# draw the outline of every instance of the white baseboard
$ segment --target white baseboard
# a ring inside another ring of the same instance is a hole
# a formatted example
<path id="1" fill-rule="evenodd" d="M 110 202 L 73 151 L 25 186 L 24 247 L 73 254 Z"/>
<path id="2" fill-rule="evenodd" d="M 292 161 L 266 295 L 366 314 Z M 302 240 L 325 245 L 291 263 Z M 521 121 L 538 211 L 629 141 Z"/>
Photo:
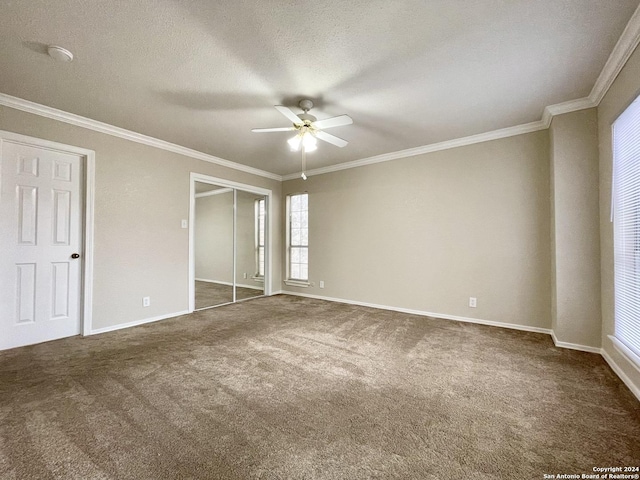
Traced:
<path id="1" fill-rule="evenodd" d="M 505 323 L 487 320 L 452 315 L 402 308 L 343 299 L 303 293 L 287 291 L 282 291 L 278 293 L 310 298 L 355 305 L 400 312 L 403 313 L 432 317 L 441 319 L 458 321 L 506 328 L 537 333 L 551 334 L 551 329 L 514 324 Z"/>
<path id="2" fill-rule="evenodd" d="M 274 291 L 271 295 L 283 294 L 303 297 L 368 307 L 442 319 L 458 321 L 539 333 L 551 334 L 554 344 L 558 347 L 600 354 L 623 382 L 640 402 L 640 390 L 609 355 L 604 349 L 558 341 L 553 330 L 536 327 L 526 326 L 458 316 L 395 307 L 323 296 L 278 290 Z M 180 312 L 148 318 L 117 325 L 91 330 L 90 335 L 100 334 L 176 317 L 191 313 L 186 310 Z"/>
<path id="3" fill-rule="evenodd" d="M 92 335 L 104 333 L 132 327 L 167 319 L 191 313 L 187 310 L 179 312 L 153 317 L 116 325 L 97 329 L 92 329 L 89 335 Z"/>
<path id="4" fill-rule="evenodd" d="M 602 352 L 600 347 L 595 347 L 572 343 L 559 341 L 556 336 L 554 331 L 551 329 L 551 335 L 555 346 L 557 347 L 575 350 L 598 354 Z"/>
<path id="5" fill-rule="evenodd" d="M 195 278 L 196 281 L 200 281 L 210 283 L 218 284 L 228 286 L 233 286 L 232 282 L 219 281 L 215 280 L 200 278 Z M 265 288 L 259 286 L 253 285 L 241 284 L 237 283 L 236 285 L 239 287 L 251 289 L 258 290 L 262 291 Z"/>
<path id="6" fill-rule="evenodd" d="M 616 374 L 631 391 L 640 402 L 640 388 L 634 384 L 631 380 L 606 351 L 604 348 L 600 350 L 600 353 L 605 360 Z"/>

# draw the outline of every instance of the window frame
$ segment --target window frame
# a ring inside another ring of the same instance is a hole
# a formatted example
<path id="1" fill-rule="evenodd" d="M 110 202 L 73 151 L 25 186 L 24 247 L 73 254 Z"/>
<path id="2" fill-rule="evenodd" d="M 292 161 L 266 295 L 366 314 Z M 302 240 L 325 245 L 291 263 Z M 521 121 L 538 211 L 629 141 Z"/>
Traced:
<path id="1" fill-rule="evenodd" d="M 311 286 L 309 279 L 309 226 L 308 222 L 309 218 L 309 196 L 308 192 L 299 192 L 286 195 L 286 276 L 284 281 L 286 285 L 305 287 Z M 307 245 L 298 244 L 292 245 L 292 217 L 293 213 L 291 207 L 292 198 L 297 196 L 307 196 L 307 206 L 306 210 L 307 216 L 307 224 L 306 228 L 307 232 Z M 307 268 L 307 278 L 294 278 L 291 273 L 292 269 L 292 248 L 306 249 L 307 253 L 307 260 L 306 264 Z"/>
<path id="2" fill-rule="evenodd" d="M 640 149 L 640 95 L 629 104 L 611 125 L 612 170 L 611 219 L 613 223 L 614 275 L 614 335 L 608 335 L 617 351 L 624 357 L 640 372 L 640 344 L 633 344 L 633 336 L 637 342 L 637 332 L 640 332 L 640 303 L 629 301 L 629 289 L 640 293 L 640 208 L 640 157 L 635 164 L 636 156 L 628 157 L 628 149 Z M 628 115 L 632 115 L 630 123 L 622 124 L 623 134 L 620 139 L 615 126 Z M 619 140 L 630 140 L 632 146 L 619 144 Z M 633 308 L 631 325 L 629 325 L 629 307 Z M 635 175 L 633 186 L 629 188 L 629 180 Z M 633 331 L 628 339 L 623 331 Z M 620 171 L 632 168 L 632 174 Z M 628 280 L 628 270 L 631 270 L 632 280 Z M 619 154 L 620 150 L 626 151 L 627 155 Z M 628 125 L 633 125 L 629 135 Z M 629 268 L 629 264 L 633 264 L 633 268 Z"/>
<path id="3" fill-rule="evenodd" d="M 256 272 L 253 277 L 254 280 L 259 281 L 264 281 L 266 264 L 266 251 L 265 247 L 266 239 L 266 198 L 257 198 L 254 203 L 255 215 L 255 260 Z M 260 259 L 260 249 L 262 249 L 262 262 Z M 260 240 L 261 232 L 263 241 L 261 244 Z"/>

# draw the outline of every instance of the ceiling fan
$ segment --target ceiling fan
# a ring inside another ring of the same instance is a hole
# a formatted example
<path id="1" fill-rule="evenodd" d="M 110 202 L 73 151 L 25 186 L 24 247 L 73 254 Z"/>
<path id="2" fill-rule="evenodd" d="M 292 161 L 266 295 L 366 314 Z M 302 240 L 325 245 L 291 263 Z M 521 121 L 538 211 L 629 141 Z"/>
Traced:
<path id="1" fill-rule="evenodd" d="M 311 152 L 317 149 L 317 143 L 316 138 L 342 148 L 348 144 L 347 141 L 324 131 L 325 129 L 352 124 L 353 120 L 347 115 L 341 115 L 318 121 L 316 117 L 307 112 L 313 107 L 313 102 L 308 99 L 303 99 L 297 104 L 304 112 L 300 114 L 295 114 L 292 110 L 287 107 L 279 105 L 274 106 L 277 110 L 294 124 L 289 127 L 263 128 L 251 129 L 255 133 L 265 133 L 289 131 L 297 131 L 296 135 L 287 141 L 293 151 L 302 151 L 302 171 L 301 176 L 304 180 L 308 179 L 305 173 L 306 167 L 306 152 Z"/>
<path id="2" fill-rule="evenodd" d="M 262 128 L 251 129 L 255 133 L 264 133 L 290 131 L 297 131 L 296 135 L 287 141 L 293 151 L 298 151 L 302 147 L 304 151 L 309 152 L 316 150 L 316 138 L 339 147 L 343 147 L 347 145 L 347 141 L 324 131 L 325 129 L 352 124 L 353 120 L 347 115 L 340 115 L 326 119 L 320 120 L 307 112 L 313 107 L 313 101 L 306 99 L 302 99 L 298 104 L 304 113 L 296 114 L 287 107 L 279 105 L 274 106 L 278 111 L 294 124 L 290 127 Z"/>

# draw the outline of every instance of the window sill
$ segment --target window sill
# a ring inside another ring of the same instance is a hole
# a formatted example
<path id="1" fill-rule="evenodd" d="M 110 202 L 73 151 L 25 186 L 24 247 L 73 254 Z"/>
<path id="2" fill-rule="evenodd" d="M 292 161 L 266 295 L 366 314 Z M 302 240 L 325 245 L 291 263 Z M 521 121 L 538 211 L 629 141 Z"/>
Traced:
<path id="1" fill-rule="evenodd" d="M 288 280 L 284 280 L 284 283 L 289 286 L 293 286 L 307 288 L 311 286 L 311 284 L 307 281 L 296 280 L 286 279 Z"/>
<path id="2" fill-rule="evenodd" d="M 609 335 L 608 337 L 612 342 L 616 350 L 623 356 L 640 372 L 640 357 L 636 354 L 617 338 L 615 336 Z"/>
<path id="3" fill-rule="evenodd" d="M 264 284 L 264 277 L 262 276 L 253 276 L 250 278 L 256 282 Z"/>

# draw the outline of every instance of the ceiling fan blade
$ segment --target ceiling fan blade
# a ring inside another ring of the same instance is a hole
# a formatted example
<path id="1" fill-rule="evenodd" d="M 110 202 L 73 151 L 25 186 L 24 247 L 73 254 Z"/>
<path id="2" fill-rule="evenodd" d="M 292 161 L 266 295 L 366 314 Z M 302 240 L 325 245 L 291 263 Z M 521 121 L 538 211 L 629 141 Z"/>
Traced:
<path id="1" fill-rule="evenodd" d="M 277 132 L 292 131 L 296 129 L 293 127 L 278 127 L 276 128 L 255 128 L 251 130 L 252 132 L 256 133 L 260 133 Z"/>
<path id="2" fill-rule="evenodd" d="M 317 131 L 313 134 L 319 139 L 332 144 L 341 148 L 347 145 L 348 143 L 347 141 L 340 138 L 331 134 L 321 131 Z"/>
<path id="3" fill-rule="evenodd" d="M 314 128 L 321 129 L 325 129 L 339 126 L 348 125 L 352 124 L 353 122 L 352 118 L 345 114 L 346 115 L 341 115 L 317 121 L 313 123 Z"/>
<path id="4" fill-rule="evenodd" d="M 287 107 L 279 105 L 276 105 L 275 108 L 288 119 L 295 124 L 299 124 L 303 123 L 301 119 L 291 110 Z"/>

